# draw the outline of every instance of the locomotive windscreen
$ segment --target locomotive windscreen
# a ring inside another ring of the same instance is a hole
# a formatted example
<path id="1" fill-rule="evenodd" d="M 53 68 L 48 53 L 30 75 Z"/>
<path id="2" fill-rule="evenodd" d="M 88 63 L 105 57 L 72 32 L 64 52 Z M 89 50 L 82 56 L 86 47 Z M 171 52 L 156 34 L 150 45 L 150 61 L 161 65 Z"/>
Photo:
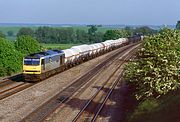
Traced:
<path id="1" fill-rule="evenodd" d="M 24 65 L 39 65 L 40 63 L 40 59 L 24 59 Z"/>

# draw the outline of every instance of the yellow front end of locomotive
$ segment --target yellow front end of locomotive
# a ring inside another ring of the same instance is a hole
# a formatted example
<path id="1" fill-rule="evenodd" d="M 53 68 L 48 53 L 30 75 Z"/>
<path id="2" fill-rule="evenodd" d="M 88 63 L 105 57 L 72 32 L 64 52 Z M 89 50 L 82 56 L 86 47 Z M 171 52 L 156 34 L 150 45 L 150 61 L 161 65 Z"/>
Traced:
<path id="1" fill-rule="evenodd" d="M 28 66 L 24 65 L 23 68 L 23 74 L 41 74 L 41 66 L 40 65 L 36 66 Z"/>
<path id="2" fill-rule="evenodd" d="M 39 59 L 24 59 L 23 66 L 23 74 L 38 74 L 36 75 L 41 74 L 41 60 Z"/>

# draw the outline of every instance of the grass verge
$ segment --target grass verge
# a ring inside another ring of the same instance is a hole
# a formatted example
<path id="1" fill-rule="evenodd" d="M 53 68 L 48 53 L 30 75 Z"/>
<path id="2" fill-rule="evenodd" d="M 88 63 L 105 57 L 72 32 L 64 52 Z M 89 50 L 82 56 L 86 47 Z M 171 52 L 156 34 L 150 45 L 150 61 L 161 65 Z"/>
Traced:
<path id="1" fill-rule="evenodd" d="M 132 122 L 172 122 L 180 122 L 180 90 L 178 90 L 168 93 L 168 94 L 161 97 L 157 99 L 150 99 L 143 101 L 138 104 L 137 105 L 132 113 L 127 116 L 127 121 Z"/>

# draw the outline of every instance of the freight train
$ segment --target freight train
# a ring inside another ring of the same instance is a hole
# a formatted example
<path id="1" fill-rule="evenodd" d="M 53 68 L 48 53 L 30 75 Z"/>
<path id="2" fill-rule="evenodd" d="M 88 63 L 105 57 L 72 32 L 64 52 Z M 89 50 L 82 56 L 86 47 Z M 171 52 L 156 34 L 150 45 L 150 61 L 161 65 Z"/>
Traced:
<path id="1" fill-rule="evenodd" d="M 71 47 L 70 49 L 60 50 L 48 50 L 48 51 L 31 54 L 23 58 L 23 76 L 26 82 L 27 81 L 31 81 L 33 82 L 42 80 L 47 78 L 54 74 L 60 73 L 66 69 L 67 69 L 83 62 L 91 59 L 108 52 L 115 49 L 119 48 L 125 45 L 139 41 L 143 39 L 143 36 L 132 36 L 134 37 L 125 38 L 121 38 L 114 40 L 109 40 L 99 43 L 91 44 L 89 45 L 85 44 Z"/>

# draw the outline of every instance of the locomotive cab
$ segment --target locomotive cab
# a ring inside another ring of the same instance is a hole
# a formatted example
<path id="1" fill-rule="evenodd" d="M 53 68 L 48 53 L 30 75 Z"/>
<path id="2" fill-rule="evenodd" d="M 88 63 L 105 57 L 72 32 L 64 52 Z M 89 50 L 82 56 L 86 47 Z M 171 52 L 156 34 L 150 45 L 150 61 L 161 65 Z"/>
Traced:
<path id="1" fill-rule="evenodd" d="M 23 74 L 25 81 L 38 81 L 50 76 L 51 75 L 61 71 L 61 67 L 64 65 L 64 61 L 65 55 L 62 51 L 56 50 L 47 50 L 49 51 L 37 53 L 26 56 L 23 61 Z"/>
<path id="2" fill-rule="evenodd" d="M 24 58 L 23 67 L 23 73 L 26 74 L 41 74 L 41 59 L 36 59 L 28 58 Z"/>

